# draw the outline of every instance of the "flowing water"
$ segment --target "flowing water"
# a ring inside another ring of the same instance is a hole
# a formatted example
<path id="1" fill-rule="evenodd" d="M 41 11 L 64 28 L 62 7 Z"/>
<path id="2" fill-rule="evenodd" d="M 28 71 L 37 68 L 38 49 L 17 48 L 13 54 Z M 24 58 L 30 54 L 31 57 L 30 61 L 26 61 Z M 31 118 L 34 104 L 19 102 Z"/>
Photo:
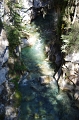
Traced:
<path id="1" fill-rule="evenodd" d="M 20 88 L 22 95 L 22 100 L 20 110 L 20 115 L 19 120 L 79 120 L 78 110 L 73 105 L 73 100 L 69 98 L 66 92 L 61 92 L 63 91 L 58 92 L 58 87 L 55 81 L 51 81 L 50 83 L 45 85 L 40 83 L 40 76 L 49 76 L 52 80 L 52 77 L 54 73 L 54 66 L 51 62 L 46 60 L 46 56 L 44 51 L 45 47 L 45 45 L 49 43 L 49 41 L 54 40 L 55 38 L 55 36 L 53 32 L 54 26 L 53 15 L 48 15 L 45 20 L 40 15 L 34 22 L 33 20 L 32 24 L 26 26 L 28 34 L 30 31 L 31 36 L 30 41 L 32 42 L 32 46 L 30 46 L 23 48 L 21 55 L 21 57 L 23 60 L 25 64 L 28 71 L 28 73 L 23 76 L 20 84 Z M 23 82 L 24 80 L 24 84 Z"/>

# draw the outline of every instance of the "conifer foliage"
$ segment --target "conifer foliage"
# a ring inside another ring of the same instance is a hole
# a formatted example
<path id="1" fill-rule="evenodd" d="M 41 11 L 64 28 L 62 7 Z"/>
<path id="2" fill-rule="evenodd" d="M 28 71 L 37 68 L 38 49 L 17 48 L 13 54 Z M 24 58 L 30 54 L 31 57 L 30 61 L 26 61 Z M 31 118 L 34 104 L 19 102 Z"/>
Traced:
<path id="1" fill-rule="evenodd" d="M 13 2 L 9 1 L 7 4 L 10 12 L 9 15 L 9 19 L 10 17 L 9 22 L 10 24 L 5 23 L 5 28 L 7 32 L 7 36 L 9 43 L 9 49 L 12 54 L 14 50 L 20 43 L 20 40 L 22 28 L 21 23 L 22 18 L 21 18 L 19 13 L 20 9 L 20 4 L 18 3 Z"/>
<path id="2" fill-rule="evenodd" d="M 75 52 L 78 52 L 79 50 L 79 25 L 78 21 L 79 21 L 77 17 L 77 11 L 79 7 L 78 6 L 79 1 L 77 0 L 67 0 L 67 2 L 68 2 L 66 7 L 65 10 L 63 17 L 64 22 L 66 25 L 64 28 L 64 33 L 63 31 L 61 35 L 62 43 L 63 43 L 61 48 L 62 52 L 65 52 L 63 53 L 67 54 Z"/>

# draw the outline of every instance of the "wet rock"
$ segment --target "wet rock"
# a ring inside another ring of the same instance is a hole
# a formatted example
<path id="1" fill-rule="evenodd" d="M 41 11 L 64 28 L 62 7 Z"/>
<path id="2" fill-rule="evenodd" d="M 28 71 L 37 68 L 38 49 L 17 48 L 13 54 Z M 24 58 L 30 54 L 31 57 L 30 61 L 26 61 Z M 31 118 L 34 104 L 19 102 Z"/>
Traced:
<path id="1" fill-rule="evenodd" d="M 28 85 L 27 84 L 27 81 L 29 80 L 26 79 L 22 80 L 22 81 L 21 85 L 24 86 Z"/>
<path id="2" fill-rule="evenodd" d="M 29 44 L 29 43 L 27 39 L 21 39 L 21 47 L 23 48 L 30 45 Z"/>
<path id="3" fill-rule="evenodd" d="M 36 91 L 37 92 L 39 92 L 43 90 L 44 88 L 44 86 L 40 86 L 39 84 L 36 84 L 32 82 L 30 84 L 32 89 Z"/>
<path id="4" fill-rule="evenodd" d="M 49 84 L 51 82 L 52 78 L 49 76 L 40 76 L 39 80 L 41 83 L 42 84 Z"/>

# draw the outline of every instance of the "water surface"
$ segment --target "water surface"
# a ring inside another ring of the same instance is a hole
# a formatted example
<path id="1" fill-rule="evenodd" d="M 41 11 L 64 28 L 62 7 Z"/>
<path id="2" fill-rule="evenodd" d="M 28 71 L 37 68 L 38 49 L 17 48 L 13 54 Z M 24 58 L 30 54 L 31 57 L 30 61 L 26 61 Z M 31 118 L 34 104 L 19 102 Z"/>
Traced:
<path id="1" fill-rule="evenodd" d="M 79 120 L 79 111 L 78 109 L 74 107 L 73 99 L 70 99 L 67 94 L 69 94 L 68 93 L 60 91 L 58 93 L 58 87 L 55 81 L 50 81 L 52 82 L 46 85 L 41 85 L 39 78 L 41 76 L 48 76 L 52 77 L 54 73 L 54 64 L 53 64 L 49 61 L 46 60 L 46 56 L 44 51 L 45 45 L 49 43 L 49 41 L 54 40 L 55 38 L 55 36 L 53 32 L 54 26 L 54 20 L 53 15 L 49 14 L 44 20 L 40 15 L 34 22 L 33 20 L 32 24 L 26 26 L 27 31 L 31 33 L 33 36 L 32 35 L 32 40 L 34 40 L 34 44 L 32 46 L 24 48 L 22 51 L 22 52 L 21 56 L 25 64 L 28 71 L 29 71 L 28 76 L 30 77 L 24 76 L 23 76 L 22 80 L 27 79 L 27 81 L 25 85 L 22 85 L 20 82 L 20 89 L 22 93 L 22 99 L 20 111 L 20 115 L 19 120 Z M 72 97 L 72 94 L 71 95 Z"/>

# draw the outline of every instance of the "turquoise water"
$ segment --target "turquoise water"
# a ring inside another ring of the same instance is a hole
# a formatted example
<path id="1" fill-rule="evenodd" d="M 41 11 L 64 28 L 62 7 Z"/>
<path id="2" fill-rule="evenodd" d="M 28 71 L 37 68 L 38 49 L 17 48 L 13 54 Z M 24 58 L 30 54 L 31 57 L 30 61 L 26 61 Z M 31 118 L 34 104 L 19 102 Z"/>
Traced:
<path id="1" fill-rule="evenodd" d="M 21 81 L 20 85 L 20 89 L 22 94 L 22 100 L 20 109 L 20 113 L 19 120 L 79 120 L 79 111 L 75 106 L 74 108 L 74 103 L 72 97 L 72 93 L 70 98 L 68 97 L 68 93 L 60 91 L 58 93 L 58 87 L 55 81 L 51 81 L 51 82 L 45 85 L 41 84 L 39 77 L 42 76 L 53 76 L 54 72 L 54 65 L 50 63 L 52 62 L 46 60 L 46 56 L 44 50 L 44 46 L 49 43 L 49 41 L 53 40 L 55 37 L 53 33 L 53 19 L 55 18 L 51 18 L 54 16 L 50 15 L 52 16 L 47 16 L 46 20 L 41 17 L 37 18 L 31 25 L 27 26 L 27 31 L 31 33 L 36 40 L 32 46 L 24 48 L 22 51 L 21 56 L 25 64 L 28 71 L 28 76 L 24 75 L 22 79 L 23 80 L 25 79 L 27 80 L 25 85 L 22 85 L 22 81 Z M 36 39 L 35 37 L 36 35 Z M 37 28 L 39 29 L 36 29 Z"/>

